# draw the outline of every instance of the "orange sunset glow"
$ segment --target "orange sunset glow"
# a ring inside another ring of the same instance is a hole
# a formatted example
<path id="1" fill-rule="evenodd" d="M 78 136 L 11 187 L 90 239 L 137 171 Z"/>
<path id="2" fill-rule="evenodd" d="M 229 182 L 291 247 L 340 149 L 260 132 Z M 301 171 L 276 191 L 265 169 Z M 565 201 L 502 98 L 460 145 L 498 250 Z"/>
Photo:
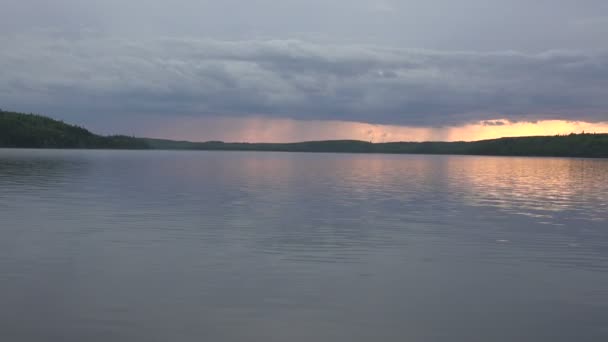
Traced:
<path id="1" fill-rule="evenodd" d="M 504 137 L 565 134 L 586 132 L 595 133 L 608 133 L 608 121 L 596 123 L 577 121 L 549 120 L 530 122 L 513 122 L 501 119 L 474 123 L 460 126 L 432 127 L 422 127 L 387 125 L 342 121 L 304 121 L 285 119 L 255 118 L 191 118 L 180 120 L 163 122 L 155 127 L 150 127 L 142 133 L 152 137 L 196 141 L 207 141 L 212 140 L 254 142 L 288 142 L 317 140 L 352 139 L 379 142 L 406 141 L 471 141 Z"/>

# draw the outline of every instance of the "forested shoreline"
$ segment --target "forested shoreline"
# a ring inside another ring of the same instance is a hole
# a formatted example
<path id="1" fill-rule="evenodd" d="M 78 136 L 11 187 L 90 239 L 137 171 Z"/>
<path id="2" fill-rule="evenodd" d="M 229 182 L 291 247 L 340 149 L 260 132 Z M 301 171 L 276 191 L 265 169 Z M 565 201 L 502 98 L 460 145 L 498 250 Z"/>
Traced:
<path id="1" fill-rule="evenodd" d="M 4 111 L 0 110 L 0 147 L 9 148 L 62 148 L 85 149 L 143 149 L 253 151 L 316 152 L 351 153 L 431 154 L 486 155 L 511 156 L 548 156 L 571 157 L 589 157 L 604 158 L 608 157 L 608 134 L 595 134 L 587 133 L 551 136 L 542 136 L 503 138 L 470 142 L 402 142 L 376 143 L 354 140 L 336 140 L 289 143 L 228 143 L 219 141 L 195 142 L 132 137 L 121 135 L 104 136 L 95 134 L 84 128 L 39 115 Z"/>

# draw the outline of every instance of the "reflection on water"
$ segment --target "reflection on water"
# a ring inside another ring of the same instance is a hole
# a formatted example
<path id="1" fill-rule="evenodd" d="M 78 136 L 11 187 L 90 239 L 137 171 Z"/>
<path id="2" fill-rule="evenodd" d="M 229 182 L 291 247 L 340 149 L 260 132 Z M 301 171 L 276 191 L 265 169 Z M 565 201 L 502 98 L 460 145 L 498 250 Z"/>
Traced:
<path id="1" fill-rule="evenodd" d="M 466 172 L 462 172 L 470 190 L 466 194 L 468 200 L 475 204 L 498 207 L 510 212 L 546 219 L 545 221 L 558 225 L 563 224 L 560 220 L 566 218 L 559 213 L 567 212 L 568 217 L 602 221 L 606 220 L 606 213 L 608 202 L 608 194 L 605 190 L 605 185 L 608 181 L 607 162 L 602 160 L 584 159 L 519 158 L 518 158 L 477 158 L 463 165 L 462 159 L 453 161 L 452 169 L 467 167 Z"/>
<path id="2" fill-rule="evenodd" d="M 56 151 L 0 150 L 0 340 L 14 341 L 200 341 L 574 341 L 596 341 L 608 338 L 608 161 L 583 159 L 210 152 Z"/>

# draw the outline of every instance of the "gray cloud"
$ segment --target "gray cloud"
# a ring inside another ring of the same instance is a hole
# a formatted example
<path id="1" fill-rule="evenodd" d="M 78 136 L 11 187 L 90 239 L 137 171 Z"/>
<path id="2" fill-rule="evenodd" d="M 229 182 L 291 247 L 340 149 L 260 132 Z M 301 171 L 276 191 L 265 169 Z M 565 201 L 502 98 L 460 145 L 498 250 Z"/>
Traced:
<path id="1" fill-rule="evenodd" d="M 440 126 L 500 118 L 515 120 L 564 119 L 570 120 L 608 121 L 608 52 L 601 51 L 554 50 L 540 53 L 453 51 L 389 48 L 362 45 L 309 43 L 299 40 L 228 40 L 168 38 L 148 39 L 144 38 L 114 39 L 98 33 L 69 33 L 41 31 L 37 33 L 6 34 L 0 38 L 0 105 L 7 108 L 68 114 L 111 115 L 139 113 L 236 116 L 259 115 L 300 119 L 343 120 L 391 124 Z"/>
<path id="2" fill-rule="evenodd" d="M 114 36 L 156 36 L 160 35 L 205 37 L 222 40 L 277 39 L 295 39 L 332 43 L 360 43 L 398 47 L 436 49 L 487 51 L 510 49 L 531 52 L 538 52 L 553 49 L 592 49 L 605 44 L 605 34 L 608 30 L 608 2 L 603 0 L 401 0 L 171 0 L 1 0 L 0 32 L 21 32 L 32 27 L 52 27 L 78 31 L 85 26 Z"/>

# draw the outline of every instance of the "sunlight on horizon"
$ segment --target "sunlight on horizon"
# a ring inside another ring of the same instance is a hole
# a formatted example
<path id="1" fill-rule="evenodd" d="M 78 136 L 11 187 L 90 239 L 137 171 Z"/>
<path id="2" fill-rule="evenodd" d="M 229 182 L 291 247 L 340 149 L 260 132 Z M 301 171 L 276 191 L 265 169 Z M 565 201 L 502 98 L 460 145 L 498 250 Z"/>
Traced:
<path id="1" fill-rule="evenodd" d="M 333 140 L 350 139 L 377 142 L 412 141 L 470 141 L 508 137 L 567 134 L 584 132 L 591 133 L 608 133 L 608 122 L 593 123 L 580 121 L 546 120 L 531 122 L 513 122 L 504 119 L 488 120 L 460 126 L 432 127 L 420 127 L 389 125 L 381 125 L 343 121 L 303 121 L 287 119 L 258 118 L 191 118 L 176 120 L 161 120 L 144 128 L 138 134 L 156 138 L 163 138 L 177 140 L 203 141 L 218 140 L 229 142 L 290 142 L 320 140 Z"/>

